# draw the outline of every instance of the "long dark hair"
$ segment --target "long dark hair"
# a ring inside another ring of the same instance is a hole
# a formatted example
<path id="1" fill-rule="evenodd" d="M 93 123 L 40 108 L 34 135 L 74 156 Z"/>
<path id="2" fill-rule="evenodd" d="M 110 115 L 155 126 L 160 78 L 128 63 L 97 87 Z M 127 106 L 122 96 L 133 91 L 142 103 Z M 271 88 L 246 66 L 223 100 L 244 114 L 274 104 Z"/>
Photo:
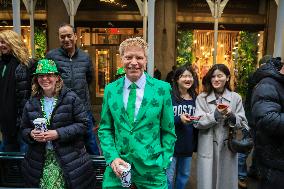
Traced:
<path id="1" fill-rule="evenodd" d="M 193 66 L 188 65 L 184 65 L 179 67 L 175 70 L 173 77 L 172 87 L 173 89 L 172 93 L 175 98 L 179 101 L 183 100 L 182 99 L 182 97 L 181 97 L 177 81 L 179 80 L 181 76 L 186 70 L 188 71 L 192 74 L 193 78 L 193 83 L 191 87 L 188 90 L 189 95 L 194 99 L 196 98 L 197 94 L 196 89 L 198 86 L 198 79 L 197 75 L 192 67 Z"/>
<path id="2" fill-rule="evenodd" d="M 203 78 L 202 81 L 203 88 L 203 92 L 207 93 L 207 97 L 213 90 L 214 92 L 214 89 L 211 82 L 211 79 L 215 70 L 219 70 L 225 74 L 229 79 L 228 82 L 227 80 L 224 87 L 231 91 L 230 84 L 230 72 L 227 66 L 223 64 L 215 64 L 215 66 L 214 64 Z"/>

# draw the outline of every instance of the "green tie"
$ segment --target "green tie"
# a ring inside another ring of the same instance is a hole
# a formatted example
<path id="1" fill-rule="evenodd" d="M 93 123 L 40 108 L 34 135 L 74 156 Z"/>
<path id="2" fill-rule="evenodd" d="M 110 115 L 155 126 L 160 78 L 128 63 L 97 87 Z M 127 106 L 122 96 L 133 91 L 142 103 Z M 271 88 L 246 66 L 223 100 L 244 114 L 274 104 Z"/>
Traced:
<path id="1" fill-rule="evenodd" d="M 134 122 L 135 110 L 136 94 L 136 89 L 137 87 L 135 83 L 132 83 L 129 87 L 130 90 L 127 104 L 127 113 L 131 124 L 132 123 Z"/>

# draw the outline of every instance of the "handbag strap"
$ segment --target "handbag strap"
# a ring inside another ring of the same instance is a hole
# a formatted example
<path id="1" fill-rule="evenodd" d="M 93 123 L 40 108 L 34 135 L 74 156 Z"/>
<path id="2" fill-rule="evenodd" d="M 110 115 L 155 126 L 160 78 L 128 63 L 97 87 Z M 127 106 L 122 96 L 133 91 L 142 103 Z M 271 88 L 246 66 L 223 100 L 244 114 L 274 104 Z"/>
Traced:
<path id="1" fill-rule="evenodd" d="M 230 127 L 227 125 L 225 125 L 229 127 L 228 131 L 228 142 L 227 142 L 229 150 L 234 153 L 236 153 L 233 149 L 231 145 L 232 140 L 233 140 L 235 135 L 236 135 L 235 131 L 233 127 Z M 225 124 L 229 124 L 227 122 L 227 120 Z"/>

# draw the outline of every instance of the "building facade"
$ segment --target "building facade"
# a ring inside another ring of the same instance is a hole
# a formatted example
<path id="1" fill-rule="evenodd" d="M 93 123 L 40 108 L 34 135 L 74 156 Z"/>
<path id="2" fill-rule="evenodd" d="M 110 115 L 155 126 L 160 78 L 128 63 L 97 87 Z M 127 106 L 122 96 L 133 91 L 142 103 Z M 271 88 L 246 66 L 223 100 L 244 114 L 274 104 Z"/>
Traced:
<path id="1" fill-rule="evenodd" d="M 76 28 L 78 37 L 78 45 L 92 56 L 95 77 L 95 81 L 92 87 L 92 101 L 96 104 L 101 104 L 103 94 L 105 85 L 114 80 L 117 69 L 122 66 L 119 58 L 118 49 L 120 42 L 129 37 L 138 36 L 143 36 L 143 18 L 135 1 L 131 0 L 82 0 L 79 5 L 77 12 L 74 18 L 74 24 Z M 179 31 L 190 31 L 193 35 L 193 48 L 187 49 L 194 54 L 193 64 L 197 67 L 200 75 L 206 73 L 206 66 L 209 68 L 212 63 L 212 48 L 214 21 L 207 2 L 202 0 L 156 0 L 155 7 L 155 18 L 154 39 L 155 47 L 155 65 L 162 73 L 163 80 L 173 65 L 177 64 L 177 37 Z M 235 44 L 238 40 L 239 32 L 244 31 L 256 32 L 260 35 L 259 40 L 258 56 L 260 57 L 265 54 L 273 54 L 274 50 L 274 42 L 277 13 L 277 5 L 275 0 L 229 0 L 219 21 L 219 37 L 217 53 L 219 62 L 228 63 L 229 67 L 234 64 L 232 55 Z M 58 48 L 58 26 L 64 22 L 69 22 L 69 16 L 62 0 L 38 0 L 35 9 L 35 26 L 45 28 L 47 39 L 47 49 Z M 0 0 L 1 8 L 0 21 L 0 30 L 7 28 L 11 28 L 12 23 L 11 0 Z M 29 45 L 29 19 L 24 7 L 21 3 L 21 22 L 23 26 L 22 31 L 23 36 Z"/>

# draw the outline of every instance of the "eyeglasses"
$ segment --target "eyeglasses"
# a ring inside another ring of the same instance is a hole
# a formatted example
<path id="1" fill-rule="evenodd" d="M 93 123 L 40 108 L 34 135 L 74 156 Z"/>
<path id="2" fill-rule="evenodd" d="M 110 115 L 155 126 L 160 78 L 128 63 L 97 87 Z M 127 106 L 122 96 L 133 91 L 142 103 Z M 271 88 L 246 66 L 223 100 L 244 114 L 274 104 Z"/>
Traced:
<path id="1" fill-rule="evenodd" d="M 180 78 L 184 79 L 189 78 L 190 78 L 190 79 L 194 77 L 191 75 L 180 75 L 179 79 Z"/>

